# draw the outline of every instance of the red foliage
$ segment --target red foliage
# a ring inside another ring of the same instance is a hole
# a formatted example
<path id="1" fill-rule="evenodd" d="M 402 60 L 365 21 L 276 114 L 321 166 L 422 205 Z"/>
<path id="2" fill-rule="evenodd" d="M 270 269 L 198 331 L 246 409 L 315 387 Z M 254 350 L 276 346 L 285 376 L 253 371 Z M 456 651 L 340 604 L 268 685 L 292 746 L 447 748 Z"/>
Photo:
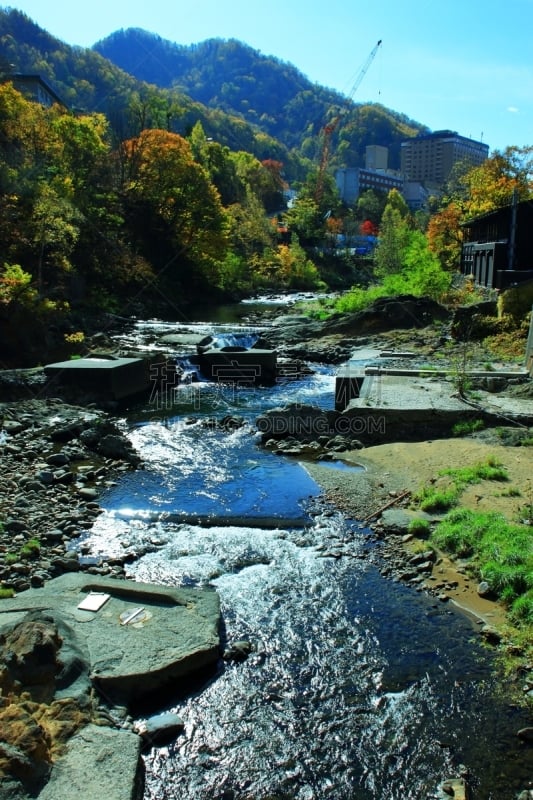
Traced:
<path id="1" fill-rule="evenodd" d="M 361 223 L 360 227 L 360 231 L 361 235 L 370 236 L 377 236 L 378 232 L 378 227 L 374 223 L 369 220 L 366 220 Z"/>

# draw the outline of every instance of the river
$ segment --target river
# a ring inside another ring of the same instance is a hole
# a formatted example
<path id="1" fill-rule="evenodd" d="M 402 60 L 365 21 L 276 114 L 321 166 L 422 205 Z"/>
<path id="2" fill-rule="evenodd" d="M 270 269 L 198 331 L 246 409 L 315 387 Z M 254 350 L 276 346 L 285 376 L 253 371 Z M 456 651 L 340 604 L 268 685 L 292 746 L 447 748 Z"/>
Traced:
<path id="1" fill-rule="evenodd" d="M 379 574 L 379 545 L 361 523 L 347 519 L 320 499 L 320 490 L 300 463 L 260 449 L 253 420 L 264 410 L 294 400 L 334 408 L 333 370 L 316 364 L 314 375 L 280 381 L 273 387 L 232 389 L 203 380 L 178 389 L 131 411 L 126 417 L 131 439 L 145 461 L 145 469 L 130 473 L 100 499 L 105 511 L 83 542 L 90 558 L 130 555 L 129 578 L 169 585 L 215 586 L 221 600 L 225 641 L 250 641 L 254 652 L 242 663 L 224 662 L 190 692 L 168 699 L 168 706 L 184 720 L 184 731 L 174 741 L 145 754 L 147 780 L 144 800 L 363 800 L 420 800 L 442 796 L 437 789 L 444 779 L 467 774 L 475 800 L 513 800 L 531 779 L 531 750 L 518 740 L 515 731 L 527 724 L 524 713 L 503 698 L 494 679 L 492 653 L 480 645 L 473 622 L 451 607 Z M 123 342 L 149 348 L 164 332 L 203 332 L 243 339 L 254 335 L 254 326 L 242 318 L 222 319 L 183 324 L 154 321 L 132 324 Z M 212 421 L 230 415 L 242 417 L 243 424 L 222 429 Z"/>

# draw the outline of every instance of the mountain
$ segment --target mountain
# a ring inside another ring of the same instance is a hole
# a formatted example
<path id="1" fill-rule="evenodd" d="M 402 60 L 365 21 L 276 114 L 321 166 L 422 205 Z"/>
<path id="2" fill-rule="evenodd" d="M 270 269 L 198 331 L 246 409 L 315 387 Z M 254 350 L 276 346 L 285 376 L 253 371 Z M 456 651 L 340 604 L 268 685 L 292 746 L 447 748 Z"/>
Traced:
<path id="1" fill-rule="evenodd" d="M 118 31 L 94 45 L 94 50 L 136 78 L 169 89 L 176 89 L 208 107 L 239 116 L 306 157 L 316 158 L 317 137 L 328 119 L 341 112 L 342 116 L 337 133 L 337 160 L 341 166 L 357 166 L 363 164 L 365 145 L 376 144 L 388 147 L 390 152 L 390 166 L 399 168 L 400 142 L 428 128 L 378 104 L 355 104 L 339 93 L 310 82 L 294 65 L 263 54 L 237 40 L 210 39 L 196 45 L 182 46 L 140 29 L 130 28 Z"/>
<path id="2" fill-rule="evenodd" d="M 47 33 L 22 12 L 9 8 L 0 10 L 0 78 L 14 72 L 40 75 L 71 109 L 105 113 L 117 140 L 138 134 L 143 127 L 160 127 L 187 136 L 196 122 L 200 121 L 207 136 L 232 149 L 250 152 L 260 159 L 273 159 L 283 162 L 287 180 L 304 179 L 307 170 L 318 162 L 322 132 L 327 121 L 340 116 L 331 145 L 330 166 L 362 166 L 366 145 L 376 144 L 389 147 L 389 166 L 399 168 L 401 141 L 428 129 L 403 115 L 377 104 L 357 105 L 333 90 L 312 83 L 292 65 L 261 53 L 236 40 L 211 39 L 196 45 L 184 46 L 167 41 L 156 35 L 139 29 L 119 30 L 90 48 L 71 47 Z"/>
<path id="3" fill-rule="evenodd" d="M 11 9 L 0 9 L 0 80 L 9 78 L 9 73 L 37 74 L 45 80 L 69 108 L 76 111 L 99 112 L 106 115 L 117 140 L 137 135 L 143 127 L 169 128 L 174 132 L 187 136 L 196 122 L 200 121 L 206 134 L 231 149 L 250 152 L 261 160 L 269 158 L 285 162 L 291 178 L 305 173 L 305 167 L 298 153 L 291 154 L 283 144 L 239 116 L 229 114 L 217 108 L 209 108 L 176 89 L 160 88 L 135 77 L 90 48 L 71 47 L 44 31 L 22 12 Z"/>

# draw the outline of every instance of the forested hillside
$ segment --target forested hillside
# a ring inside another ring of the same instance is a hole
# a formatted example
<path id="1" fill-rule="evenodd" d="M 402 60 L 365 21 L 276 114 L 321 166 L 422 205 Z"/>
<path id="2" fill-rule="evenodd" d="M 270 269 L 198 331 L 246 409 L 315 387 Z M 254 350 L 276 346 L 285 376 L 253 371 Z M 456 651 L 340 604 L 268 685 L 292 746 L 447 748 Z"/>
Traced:
<path id="1" fill-rule="evenodd" d="M 69 108 L 76 112 L 96 112 L 105 114 L 109 121 L 112 132 L 117 140 L 138 134 L 145 127 L 156 127 L 187 136 L 197 122 L 201 123 L 206 135 L 235 150 L 246 150 L 261 159 L 270 158 L 282 160 L 292 180 L 303 177 L 309 166 L 304 164 L 295 150 L 292 154 L 281 142 L 234 114 L 229 114 L 217 108 L 208 108 L 177 89 L 159 88 L 131 75 L 93 50 L 68 46 L 44 31 L 22 12 L 7 9 L 0 11 L 0 77 L 13 73 L 38 74 L 51 86 Z"/>
<path id="2" fill-rule="evenodd" d="M 389 148 L 391 167 L 399 168 L 400 142 L 426 129 L 421 125 L 378 104 L 359 104 L 351 102 L 337 92 L 312 83 L 293 65 L 265 55 L 236 40 L 211 39 L 191 46 L 182 46 L 140 29 L 128 29 L 115 32 L 94 46 L 96 51 L 135 77 L 168 89 L 177 89 L 209 107 L 238 115 L 280 141 L 289 148 L 312 160 L 317 153 L 317 139 L 327 119 L 343 108 L 342 123 L 339 127 L 331 165 L 358 166 L 363 164 L 365 146 L 378 143 Z"/>
<path id="3" fill-rule="evenodd" d="M 377 144 L 389 147 L 391 168 L 399 167 L 400 142 L 427 128 L 378 104 L 355 105 L 336 92 L 312 83 L 292 65 L 264 55 L 236 40 L 210 40 L 191 46 L 181 46 L 142 30 L 132 29 L 117 31 L 90 49 L 69 46 L 44 31 L 22 12 L 6 8 L 0 11 L 0 70 L 39 75 L 50 84 L 70 109 L 105 114 L 117 139 L 138 134 L 144 126 L 160 127 L 187 137 L 196 122 L 200 121 L 206 134 L 234 150 L 245 150 L 260 159 L 270 158 L 282 161 L 288 181 L 302 180 L 319 158 L 322 132 L 325 124 L 342 109 L 342 120 L 335 132 L 330 166 L 362 166 L 366 145 Z"/>
<path id="4" fill-rule="evenodd" d="M 89 313 L 113 312 L 125 316 L 144 313 L 175 314 L 193 301 L 215 302 L 221 298 L 238 297 L 263 288 L 312 288 L 320 283 L 320 274 L 297 240 L 283 242 L 275 213 L 284 209 L 285 171 L 305 176 L 310 166 L 267 134 L 234 115 L 208 108 L 173 90 L 161 89 L 136 80 L 95 52 L 68 47 L 44 32 L 18 11 L 0 12 L 0 361 L 5 365 L 51 357 L 58 345 L 80 347 Z M 16 90 L 16 72 L 41 76 L 65 102 L 47 107 Z M 324 212 L 317 208 L 313 217 L 324 222 Z"/>

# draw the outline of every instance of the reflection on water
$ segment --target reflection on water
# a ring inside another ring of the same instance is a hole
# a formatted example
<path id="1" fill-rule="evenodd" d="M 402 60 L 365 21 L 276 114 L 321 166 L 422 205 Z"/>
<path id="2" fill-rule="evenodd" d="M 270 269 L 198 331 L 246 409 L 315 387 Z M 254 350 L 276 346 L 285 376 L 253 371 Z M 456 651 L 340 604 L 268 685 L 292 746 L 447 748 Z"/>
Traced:
<path id="1" fill-rule="evenodd" d="M 164 424 L 153 422 L 132 429 L 131 436 L 134 446 L 142 453 L 145 463 L 144 469 L 127 475 L 118 486 L 112 488 L 101 500 L 107 509 L 118 512 L 125 508 L 142 512 L 150 511 L 153 516 L 163 513 L 183 513 L 220 516 L 278 517 L 282 519 L 299 518 L 303 515 L 302 503 L 307 497 L 318 494 L 318 487 L 298 463 L 282 460 L 277 456 L 260 450 L 249 426 L 233 432 L 220 431 L 200 424 L 188 425 L 179 420 L 171 420 Z"/>
<path id="2" fill-rule="evenodd" d="M 307 531 L 176 527 L 161 546 L 131 567 L 132 578 L 168 584 L 212 583 L 220 594 L 228 641 L 250 640 L 255 650 L 246 663 L 224 665 L 218 677 L 199 694 L 172 705 L 185 724 L 185 733 L 170 746 L 154 749 L 146 759 L 148 774 L 147 798 L 180 797 L 202 800 L 214 798 L 371 798 L 434 798 L 437 785 L 466 764 L 479 798 L 512 800 L 516 789 L 527 780 L 527 764 L 511 764 L 521 756 L 513 733 L 519 719 L 506 719 L 492 689 L 490 658 L 471 640 L 473 632 L 469 621 L 406 587 L 385 581 L 368 560 L 360 558 L 366 546 L 364 530 L 348 529 L 333 512 L 317 518 Z M 488 750 L 507 761 L 508 775 L 501 781 L 501 768 L 488 757 Z M 326 555 L 343 542 L 347 555 L 341 559 Z"/>

